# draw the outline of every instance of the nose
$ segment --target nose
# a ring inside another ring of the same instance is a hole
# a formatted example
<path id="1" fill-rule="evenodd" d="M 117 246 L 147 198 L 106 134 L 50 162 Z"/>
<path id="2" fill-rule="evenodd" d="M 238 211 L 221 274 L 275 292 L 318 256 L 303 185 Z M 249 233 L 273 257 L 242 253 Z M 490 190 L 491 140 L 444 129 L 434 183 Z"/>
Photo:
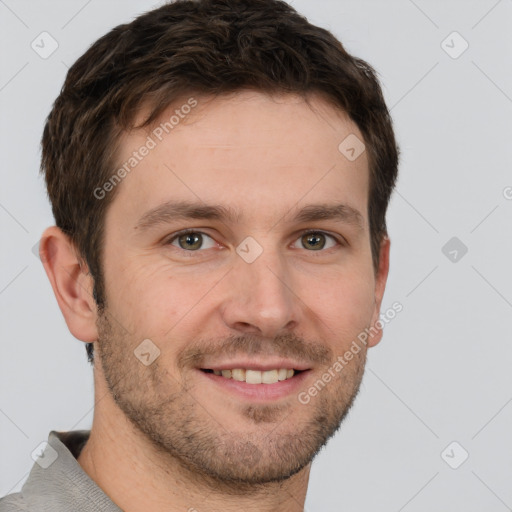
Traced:
<path id="1" fill-rule="evenodd" d="M 232 330 L 242 333 L 259 335 L 266 338 L 272 338 L 286 333 L 294 329 L 299 325 L 301 308 L 301 302 L 295 290 L 285 263 L 277 252 L 265 251 L 252 263 L 248 263 L 238 256 L 233 268 L 225 284 L 227 297 L 222 305 L 221 312 L 224 323 Z"/>

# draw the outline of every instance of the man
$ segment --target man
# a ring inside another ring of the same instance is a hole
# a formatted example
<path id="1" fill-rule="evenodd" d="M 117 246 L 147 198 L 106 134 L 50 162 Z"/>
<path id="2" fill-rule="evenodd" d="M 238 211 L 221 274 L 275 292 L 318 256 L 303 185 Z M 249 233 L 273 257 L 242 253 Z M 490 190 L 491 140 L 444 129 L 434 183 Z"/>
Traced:
<path id="1" fill-rule="evenodd" d="M 95 410 L 91 431 L 50 432 L 47 446 L 21 490 L 0 500 L 0 510 L 105 511 L 303 511 L 312 460 L 337 430 L 356 397 L 364 370 L 367 349 L 380 341 L 379 317 L 388 271 L 390 246 L 384 217 L 397 174 L 398 152 L 388 111 L 372 67 L 348 54 L 332 34 L 311 24 L 280 0 L 181 0 L 159 8 L 115 29 L 97 41 L 73 66 L 47 120 L 42 141 L 42 166 L 57 225 L 44 230 L 40 245 L 40 256 L 71 334 L 85 343 L 94 368 Z"/>

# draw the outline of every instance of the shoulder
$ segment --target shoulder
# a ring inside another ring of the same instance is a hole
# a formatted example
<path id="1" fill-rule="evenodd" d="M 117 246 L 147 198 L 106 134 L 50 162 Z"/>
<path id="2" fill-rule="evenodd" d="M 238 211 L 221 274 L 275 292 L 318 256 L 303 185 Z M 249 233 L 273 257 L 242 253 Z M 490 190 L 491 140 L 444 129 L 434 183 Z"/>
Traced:
<path id="1" fill-rule="evenodd" d="M 13 493 L 0 498 L 0 512 L 30 512 L 30 509 L 26 505 L 21 494 L 19 493 Z"/>

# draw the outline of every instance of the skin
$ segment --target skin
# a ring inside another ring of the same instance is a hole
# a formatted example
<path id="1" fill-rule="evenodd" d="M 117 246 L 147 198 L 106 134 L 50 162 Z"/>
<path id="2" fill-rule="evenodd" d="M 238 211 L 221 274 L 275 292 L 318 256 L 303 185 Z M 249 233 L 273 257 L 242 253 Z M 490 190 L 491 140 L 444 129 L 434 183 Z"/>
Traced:
<path id="1" fill-rule="evenodd" d="M 210 100 L 198 98 L 198 106 L 153 149 L 122 182 L 106 217 L 104 259 L 107 308 L 101 315 L 92 297 L 93 282 L 67 238 L 55 225 L 45 230 L 40 247 L 42 260 L 70 332 L 81 341 L 95 343 L 95 410 L 90 439 L 77 460 L 87 474 L 125 511 L 303 511 L 312 459 L 338 428 L 358 393 L 368 348 L 380 342 L 380 332 L 307 404 L 300 404 L 296 392 L 271 402 L 254 402 L 214 386 L 196 366 L 226 357 L 277 355 L 308 362 L 310 368 L 299 391 L 308 390 L 361 333 L 378 320 L 388 272 L 390 239 L 382 240 L 378 272 L 373 270 L 368 221 L 369 168 L 366 153 L 351 162 L 337 150 L 341 141 L 352 133 L 363 139 L 355 123 L 317 96 L 311 96 L 309 105 L 296 95 L 270 96 L 250 90 Z M 146 231 L 135 229 L 138 219 L 148 210 L 171 198 L 233 207 L 241 216 L 236 223 L 209 219 L 175 220 Z M 346 203 L 361 213 L 362 227 L 332 219 L 304 223 L 293 220 L 294 213 L 305 205 Z M 120 164 L 145 142 L 148 132 L 137 130 L 123 135 L 118 156 Z M 202 246 L 194 251 L 183 247 L 172 235 L 188 227 L 205 234 Z M 253 263 L 247 263 L 235 250 L 248 235 L 254 238 L 264 251 Z M 148 367 L 134 355 L 134 349 L 148 337 L 161 353 Z M 312 247 L 302 231 L 309 229 L 320 231 L 321 250 Z M 170 118 L 175 105 L 161 119 Z"/>

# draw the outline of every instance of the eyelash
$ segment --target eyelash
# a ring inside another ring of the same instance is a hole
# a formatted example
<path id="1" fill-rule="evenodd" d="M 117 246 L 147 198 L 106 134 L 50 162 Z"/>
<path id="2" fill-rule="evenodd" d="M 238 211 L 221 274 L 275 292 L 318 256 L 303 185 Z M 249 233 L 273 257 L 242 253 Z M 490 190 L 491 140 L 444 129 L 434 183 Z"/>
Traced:
<path id="1" fill-rule="evenodd" d="M 343 247 L 348 245 L 344 239 L 341 239 L 329 233 L 322 230 L 309 229 L 301 232 L 296 240 L 308 234 L 322 234 L 330 238 L 335 241 L 338 247 Z M 213 237 L 197 229 L 190 228 L 178 232 L 174 234 L 164 242 L 164 245 L 171 245 L 175 240 L 184 235 L 189 234 L 199 234 L 207 236 L 213 240 Z M 313 250 L 309 251 L 317 257 L 337 247 L 330 247 L 331 248 L 315 251 Z M 200 249 L 195 251 L 188 251 L 179 247 L 174 247 L 188 256 L 193 256 L 195 253 L 202 252 Z"/>

